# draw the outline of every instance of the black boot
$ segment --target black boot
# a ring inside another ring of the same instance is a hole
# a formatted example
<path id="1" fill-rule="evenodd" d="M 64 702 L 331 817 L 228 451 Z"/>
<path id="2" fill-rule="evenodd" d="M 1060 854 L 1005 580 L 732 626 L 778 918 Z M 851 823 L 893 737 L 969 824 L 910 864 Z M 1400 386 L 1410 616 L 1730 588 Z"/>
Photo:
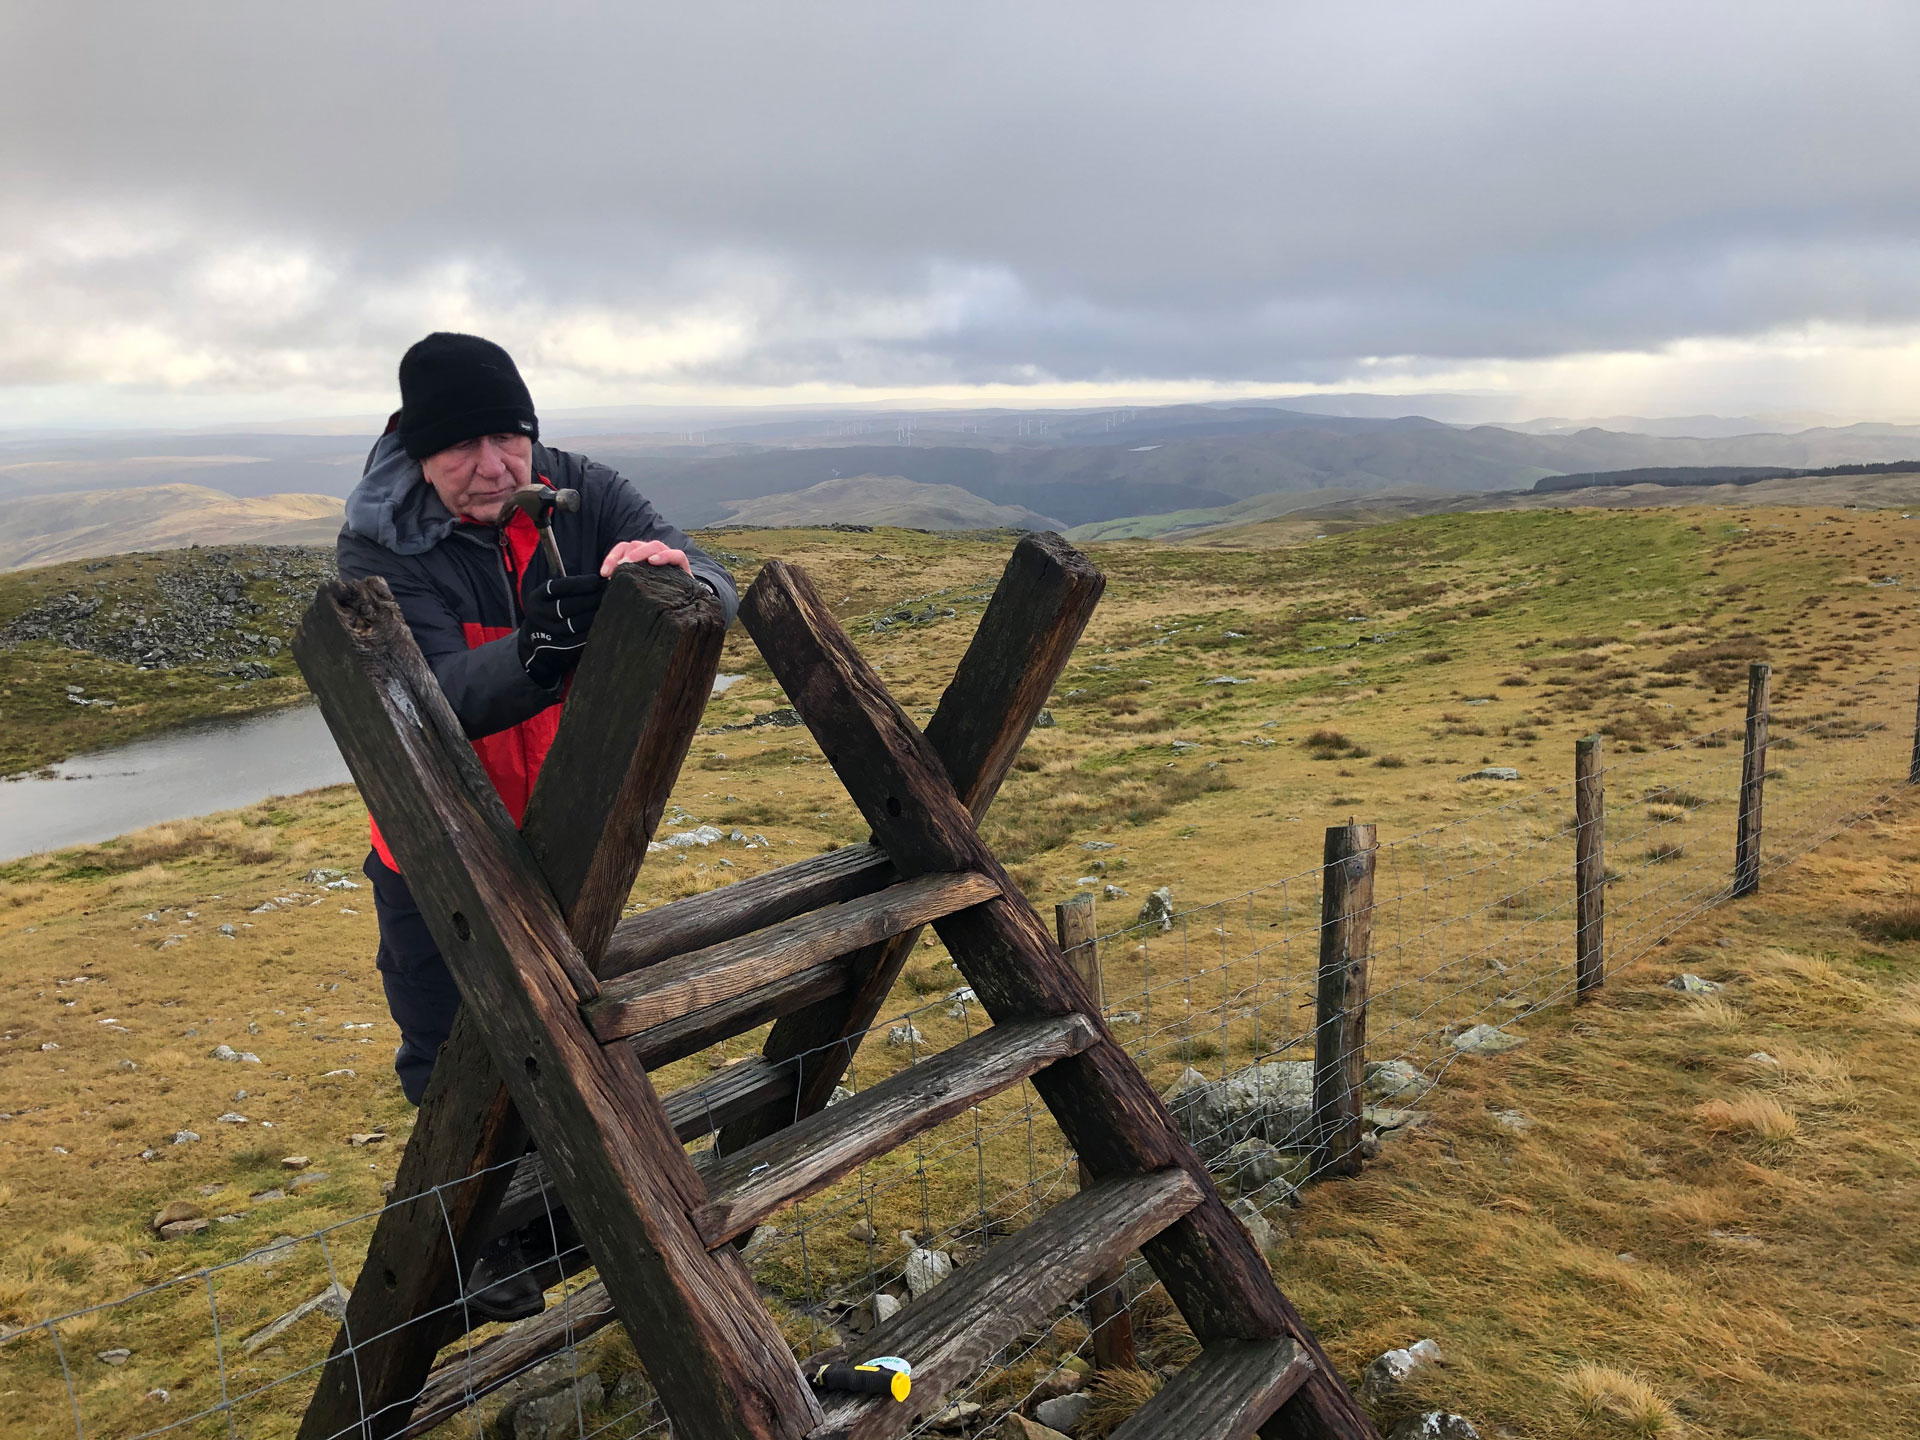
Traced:
<path id="1" fill-rule="evenodd" d="M 543 1291 L 521 1246 L 518 1232 L 510 1231 L 487 1243 L 467 1279 L 467 1306 L 475 1314 L 489 1321 L 507 1322 L 527 1318 L 541 1313 L 546 1306 Z"/>

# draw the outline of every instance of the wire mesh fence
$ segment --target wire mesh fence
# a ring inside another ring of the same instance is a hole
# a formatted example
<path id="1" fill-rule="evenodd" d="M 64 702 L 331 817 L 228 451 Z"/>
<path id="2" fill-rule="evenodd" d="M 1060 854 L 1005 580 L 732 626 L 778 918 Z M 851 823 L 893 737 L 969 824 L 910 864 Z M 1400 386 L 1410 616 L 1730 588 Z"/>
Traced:
<path id="1" fill-rule="evenodd" d="M 1157 1088 L 1255 1238 L 1324 1165 L 1353 1156 L 1330 1152 L 1315 1096 L 1324 870 L 1313 866 L 1225 899 L 1179 911 L 1151 900 L 1138 919 L 1096 933 L 1100 1004 L 1110 1028 Z M 1518 1021 L 1576 995 L 1575 802 L 1570 764 L 1566 779 L 1425 830 L 1386 839 L 1373 851 L 1363 1077 L 1353 1137 L 1360 1156 L 1424 1116 L 1419 1103 L 1463 1056 L 1505 1048 Z M 244 1253 L 108 1302 L 42 1320 L 0 1338 L 12 1433 L 41 1436 L 292 1435 L 323 1367 L 380 1212 Z M 1077 1189 L 1076 1156 L 1029 1083 L 1022 1082 L 881 1157 L 754 1231 L 743 1255 L 797 1356 L 848 1346 Z M 437 1308 L 404 1321 L 445 1339 L 424 1391 L 393 1414 L 362 1414 L 338 1434 L 626 1437 L 670 1434 L 641 1364 L 554 1193 L 548 1190 L 511 1250 L 548 1296 L 544 1314 L 511 1327 L 484 1319 L 466 1274 Z M 1604 757 L 1605 972 L 1628 966 L 1731 892 L 1745 729 L 1736 723 L 1663 747 Z M 1908 781 L 1914 719 L 1908 678 L 1887 673 L 1860 681 L 1831 703 L 1778 705 L 1770 717 L 1760 851 L 1763 878 L 1870 814 Z M 855 1051 L 842 1093 L 853 1094 L 972 1037 L 987 1022 L 964 979 L 936 946 L 906 975 L 917 1002 L 873 1027 Z M 1067 1386 L 1060 1368 L 1090 1359 L 1092 1319 L 1085 1296 L 995 1358 L 932 1424 L 976 1430 L 1006 1411 Z M 1149 1270 L 1137 1258 L 1106 1285 L 1129 1317 L 1141 1369 L 1173 1368 L 1196 1346 Z M 759 1031 L 656 1075 L 662 1090 L 758 1053 Z M 401 1203 L 457 1208 L 457 1190 L 498 1176 L 477 1175 Z M 382 1335 L 340 1335 L 341 1364 L 352 1367 Z M 697 1164 L 712 1135 L 691 1143 Z"/>

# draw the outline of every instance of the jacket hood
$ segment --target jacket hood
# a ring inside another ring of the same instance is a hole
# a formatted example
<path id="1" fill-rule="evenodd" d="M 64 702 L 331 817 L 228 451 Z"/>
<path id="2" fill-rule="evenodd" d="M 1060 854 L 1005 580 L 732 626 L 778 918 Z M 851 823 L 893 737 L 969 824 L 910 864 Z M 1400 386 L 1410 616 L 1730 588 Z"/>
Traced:
<path id="1" fill-rule="evenodd" d="M 427 552 L 445 540 L 452 530 L 456 519 L 425 480 L 420 463 L 408 456 L 397 433 L 384 434 L 371 451 L 365 472 L 345 503 L 345 528 L 399 555 L 412 556 Z"/>

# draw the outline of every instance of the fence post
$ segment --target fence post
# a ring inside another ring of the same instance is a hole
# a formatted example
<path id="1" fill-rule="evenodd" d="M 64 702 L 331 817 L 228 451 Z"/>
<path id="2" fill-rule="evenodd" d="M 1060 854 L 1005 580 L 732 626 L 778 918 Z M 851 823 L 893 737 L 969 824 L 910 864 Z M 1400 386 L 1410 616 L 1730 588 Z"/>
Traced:
<path id="1" fill-rule="evenodd" d="M 1372 824 L 1329 827 L 1325 841 L 1316 1016 L 1313 1096 L 1315 1149 L 1311 1175 L 1358 1175 L 1361 1165 L 1369 959 L 1370 953 L 1376 830 Z"/>
<path id="2" fill-rule="evenodd" d="M 1605 850 L 1604 833 L 1604 796 L 1601 737 L 1596 735 L 1577 740 L 1575 750 L 1575 810 L 1576 958 L 1577 998 L 1584 998 L 1604 983 Z"/>
<path id="3" fill-rule="evenodd" d="M 1762 661 L 1750 665 L 1732 896 L 1737 898 L 1756 892 L 1759 885 L 1762 812 L 1770 702 L 1770 665 Z"/>
<path id="4" fill-rule="evenodd" d="M 1908 779 L 1909 785 L 1920 785 L 1920 696 L 1917 696 L 1913 746 Z"/>
<path id="5" fill-rule="evenodd" d="M 1123 1269 L 1117 1266 L 1095 1275 L 1087 1284 L 1084 1297 L 1091 1334 L 1093 1362 L 1098 1369 L 1137 1369 L 1130 1316 L 1122 1292 Z M 1087 988 L 1097 1008 L 1105 1005 L 1093 896 L 1082 895 L 1055 906 L 1056 931 L 1061 950 Z M 1094 1182 L 1083 1162 L 1078 1167 L 1078 1183 L 1083 1190 Z"/>

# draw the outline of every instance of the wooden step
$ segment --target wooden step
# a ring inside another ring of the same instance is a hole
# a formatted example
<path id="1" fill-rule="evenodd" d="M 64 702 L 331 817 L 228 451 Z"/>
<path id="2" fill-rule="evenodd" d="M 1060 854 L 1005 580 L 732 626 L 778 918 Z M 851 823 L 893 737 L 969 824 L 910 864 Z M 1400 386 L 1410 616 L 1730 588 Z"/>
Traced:
<path id="1" fill-rule="evenodd" d="M 1084 1015 L 1073 1013 L 1045 1020 L 1020 1022 L 990 1028 L 865 1090 L 829 1110 L 823 1110 L 721 1160 L 705 1170 L 709 1199 L 691 1218 L 704 1243 L 713 1248 L 747 1232 L 775 1212 L 823 1188 L 868 1161 L 1063 1058 L 1082 1052 L 1100 1037 L 1095 1023 Z"/>
<path id="2" fill-rule="evenodd" d="M 1212 1343 L 1112 1434 L 1109 1440 L 1249 1440 L 1312 1374 L 1315 1365 L 1302 1347 L 1291 1338 L 1264 1341 L 1221 1340 Z"/>
<path id="3" fill-rule="evenodd" d="M 480 1398 L 508 1383 L 539 1361 L 557 1353 L 613 1322 L 617 1317 L 604 1285 L 596 1279 L 539 1315 L 520 1321 L 475 1346 L 459 1348 L 432 1368 L 404 1427 L 393 1433 L 392 1440 L 404 1440 L 427 1433 Z"/>
<path id="4" fill-rule="evenodd" d="M 581 1007 L 590 1027 L 603 1045 L 696 1015 L 708 1007 L 749 998 L 759 990 L 907 930 L 999 896 L 1000 883 L 970 870 L 925 875 L 733 939 L 663 960 L 602 986 L 599 998 Z"/>
<path id="5" fill-rule="evenodd" d="M 945 1407 L 949 1392 L 975 1378 L 995 1353 L 1072 1301 L 1092 1276 L 1113 1265 L 1199 1204 L 1203 1192 L 1183 1169 L 1101 1182 L 1066 1200 L 861 1339 L 855 1361 L 870 1355 L 900 1355 L 913 1365 L 913 1390 L 907 1402 L 859 1396 L 822 1396 L 824 1423 L 809 1433 L 809 1440 L 890 1440 Z M 804 1368 L 849 1357 L 843 1349 L 810 1358 Z"/>
<path id="6" fill-rule="evenodd" d="M 762 1056 L 753 1056 L 664 1097 L 664 1105 L 677 1137 L 684 1144 L 793 1093 L 795 1066 L 775 1066 Z M 487 1231 L 488 1238 L 529 1223 L 563 1204 L 537 1151 L 530 1151 L 521 1161 Z"/>
<path id="7" fill-rule="evenodd" d="M 615 929 L 596 973 L 604 982 L 688 952 L 708 947 L 826 906 L 877 892 L 898 879 L 885 853 L 869 843 L 844 847 L 622 919 Z"/>

